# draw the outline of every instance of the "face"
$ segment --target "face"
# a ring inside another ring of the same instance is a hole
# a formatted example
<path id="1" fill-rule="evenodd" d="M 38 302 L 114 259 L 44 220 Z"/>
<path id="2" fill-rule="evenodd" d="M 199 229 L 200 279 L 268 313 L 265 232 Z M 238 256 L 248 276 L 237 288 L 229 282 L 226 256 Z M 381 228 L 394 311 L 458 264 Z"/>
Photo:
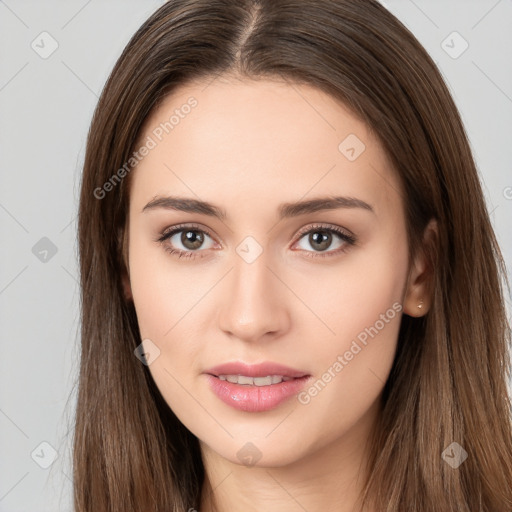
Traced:
<path id="1" fill-rule="evenodd" d="M 270 81 L 240 81 L 224 79 L 179 88 L 148 118 L 138 146 L 141 159 L 131 174 L 128 243 L 129 284 L 152 376 L 169 406 L 185 426 L 207 447 L 231 462 L 271 466 L 285 465 L 319 452 L 335 443 L 356 446 L 376 414 L 378 402 L 393 362 L 408 276 L 408 247 L 400 185 L 379 142 L 370 131 L 341 104 L 315 88 Z M 235 366 L 215 368 L 230 362 Z"/>

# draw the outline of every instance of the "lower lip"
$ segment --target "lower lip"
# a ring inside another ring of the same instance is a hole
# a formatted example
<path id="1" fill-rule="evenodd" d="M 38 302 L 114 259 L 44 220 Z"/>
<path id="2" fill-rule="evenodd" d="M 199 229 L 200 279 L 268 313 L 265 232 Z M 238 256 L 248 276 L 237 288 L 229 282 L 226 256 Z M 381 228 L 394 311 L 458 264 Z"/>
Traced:
<path id="1" fill-rule="evenodd" d="M 292 396 L 298 394 L 310 376 L 306 376 L 283 382 L 264 386 L 248 385 L 243 385 L 232 383 L 226 380 L 221 380 L 217 377 L 208 373 L 207 377 L 210 388 L 222 401 L 236 409 L 248 412 L 260 412 L 270 410 L 274 408 Z"/>

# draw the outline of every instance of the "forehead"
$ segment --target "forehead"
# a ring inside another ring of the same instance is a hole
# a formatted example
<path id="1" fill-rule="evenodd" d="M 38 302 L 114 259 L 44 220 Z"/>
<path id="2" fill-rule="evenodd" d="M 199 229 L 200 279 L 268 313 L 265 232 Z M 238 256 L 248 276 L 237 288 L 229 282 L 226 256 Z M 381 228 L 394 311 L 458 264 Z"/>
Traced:
<path id="1" fill-rule="evenodd" d="M 137 146 L 147 145 L 150 149 L 133 170 L 132 198 L 137 202 L 146 201 L 157 195 L 176 194 L 201 197 L 217 204 L 237 203 L 239 209 L 262 208 L 266 205 L 321 194 L 365 195 L 375 203 L 377 209 L 390 200 L 390 192 L 398 191 L 399 185 L 382 146 L 370 129 L 341 103 L 325 93 L 311 86 L 266 80 L 254 81 L 227 80 L 221 78 L 214 81 L 188 84 L 177 89 L 165 99 L 146 121 Z"/>

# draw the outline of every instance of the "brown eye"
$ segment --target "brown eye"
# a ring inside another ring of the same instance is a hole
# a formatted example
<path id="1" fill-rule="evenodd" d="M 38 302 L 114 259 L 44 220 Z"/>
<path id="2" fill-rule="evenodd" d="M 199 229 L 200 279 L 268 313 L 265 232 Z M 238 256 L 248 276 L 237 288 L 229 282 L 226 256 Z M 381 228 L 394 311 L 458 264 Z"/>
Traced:
<path id="1" fill-rule="evenodd" d="M 312 247 L 320 251 L 324 251 L 324 250 L 328 249 L 332 242 L 332 235 L 330 232 L 323 230 L 317 230 L 310 232 L 308 241 Z"/>
<path id="2" fill-rule="evenodd" d="M 187 250 L 196 250 L 200 248 L 204 241 L 204 234 L 197 230 L 183 230 L 180 239 L 180 241 Z"/>
<path id="3" fill-rule="evenodd" d="M 215 243 L 212 237 L 209 233 L 195 225 L 179 225 L 165 230 L 156 241 L 160 242 L 164 247 L 166 251 L 179 257 L 195 258 L 197 256 L 203 257 L 208 253 L 205 250 L 213 247 Z M 208 241 L 210 242 L 208 246 Z"/>
<path id="4" fill-rule="evenodd" d="M 324 256 L 333 256 L 346 250 L 357 242 L 354 235 L 342 228 L 318 225 L 302 230 L 300 234 L 300 238 L 297 244 L 309 257 Z M 307 244 L 311 249 L 307 248 Z"/>

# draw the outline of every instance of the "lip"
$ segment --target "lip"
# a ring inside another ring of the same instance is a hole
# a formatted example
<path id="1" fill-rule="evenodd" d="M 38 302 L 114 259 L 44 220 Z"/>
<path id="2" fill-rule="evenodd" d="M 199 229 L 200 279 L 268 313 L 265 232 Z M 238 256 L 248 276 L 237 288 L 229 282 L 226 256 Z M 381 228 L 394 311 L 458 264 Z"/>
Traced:
<path id="1" fill-rule="evenodd" d="M 204 373 L 218 377 L 220 375 L 242 375 L 252 377 L 265 377 L 269 375 L 279 375 L 287 377 L 296 378 L 307 376 L 307 372 L 298 370 L 273 362 L 265 362 L 251 365 L 241 362 L 234 361 L 216 366 L 205 371 Z"/>
<path id="2" fill-rule="evenodd" d="M 230 362 L 212 368 L 204 372 L 211 390 L 218 398 L 228 405 L 236 409 L 247 412 L 261 412 L 273 409 L 293 396 L 299 393 L 311 376 L 302 371 L 293 369 L 276 363 L 268 362 L 255 365 L 250 365 L 239 362 Z M 219 379 L 218 375 L 243 375 L 251 377 L 264 377 L 270 375 L 279 375 L 293 378 L 291 380 L 265 386 L 247 385 L 242 385 Z"/>

